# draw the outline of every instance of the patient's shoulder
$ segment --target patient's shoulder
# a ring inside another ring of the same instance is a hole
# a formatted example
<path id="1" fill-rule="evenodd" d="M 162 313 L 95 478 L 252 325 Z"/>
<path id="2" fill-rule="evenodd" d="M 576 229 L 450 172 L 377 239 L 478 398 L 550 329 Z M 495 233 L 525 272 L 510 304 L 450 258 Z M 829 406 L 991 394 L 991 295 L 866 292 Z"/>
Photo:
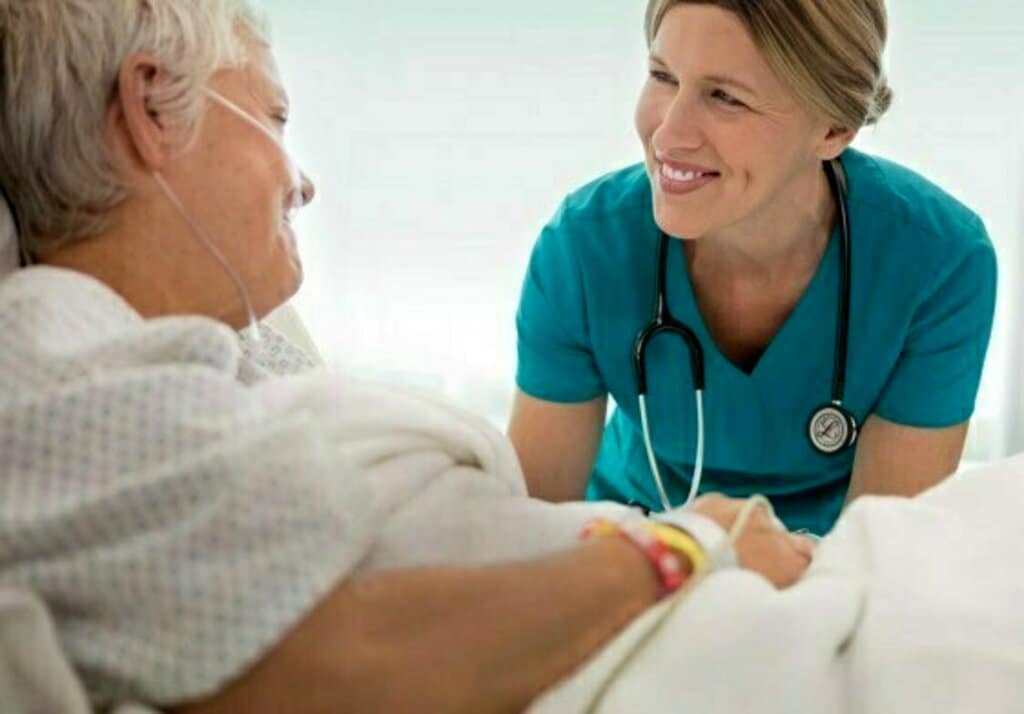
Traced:
<path id="1" fill-rule="evenodd" d="M 79 381 L 95 382 L 113 376 L 136 374 L 141 368 L 194 367 L 210 369 L 235 378 L 242 350 L 232 330 L 207 318 L 179 317 L 146 321 L 112 290 L 95 279 L 73 271 L 46 267 L 35 267 L 16 272 L 0 282 L 0 402 L 64 388 Z"/>

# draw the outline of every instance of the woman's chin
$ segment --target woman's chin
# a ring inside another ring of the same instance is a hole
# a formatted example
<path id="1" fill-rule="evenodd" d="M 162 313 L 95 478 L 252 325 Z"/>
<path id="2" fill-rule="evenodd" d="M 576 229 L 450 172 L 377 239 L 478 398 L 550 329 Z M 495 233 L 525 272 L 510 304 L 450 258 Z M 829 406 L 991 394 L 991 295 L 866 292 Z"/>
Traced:
<path id="1" fill-rule="evenodd" d="M 688 215 L 681 215 L 675 211 L 666 211 L 658 210 L 655 215 L 655 219 L 658 226 L 663 232 L 670 236 L 685 239 L 697 239 L 709 232 L 709 222 L 700 216 Z"/>

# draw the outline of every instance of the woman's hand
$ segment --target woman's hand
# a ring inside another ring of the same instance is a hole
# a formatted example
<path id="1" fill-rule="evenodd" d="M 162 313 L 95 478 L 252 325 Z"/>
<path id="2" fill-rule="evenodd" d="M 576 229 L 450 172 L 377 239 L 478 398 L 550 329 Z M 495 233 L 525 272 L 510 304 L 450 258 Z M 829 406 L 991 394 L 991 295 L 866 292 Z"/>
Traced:
<path id="1" fill-rule="evenodd" d="M 797 582 L 809 566 L 812 559 L 815 545 L 811 539 L 788 532 L 777 523 L 764 508 L 757 508 L 751 515 L 743 532 L 736 545 L 737 556 L 742 567 L 758 572 L 779 588 L 785 588 Z M 727 533 L 731 530 L 745 502 L 716 494 L 709 494 L 694 501 L 693 510 L 715 520 Z"/>

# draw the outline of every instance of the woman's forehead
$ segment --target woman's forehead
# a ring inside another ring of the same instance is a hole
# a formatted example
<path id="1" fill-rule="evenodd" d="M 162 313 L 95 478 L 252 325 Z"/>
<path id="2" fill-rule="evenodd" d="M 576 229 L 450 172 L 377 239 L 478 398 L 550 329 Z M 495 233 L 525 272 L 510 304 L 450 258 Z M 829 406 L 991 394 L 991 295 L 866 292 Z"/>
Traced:
<path id="1" fill-rule="evenodd" d="M 651 55 L 668 66 L 680 65 L 700 76 L 730 77 L 763 90 L 782 89 L 769 65 L 741 20 L 732 13 L 712 5 L 682 3 L 675 6 L 666 14 L 652 42 Z"/>

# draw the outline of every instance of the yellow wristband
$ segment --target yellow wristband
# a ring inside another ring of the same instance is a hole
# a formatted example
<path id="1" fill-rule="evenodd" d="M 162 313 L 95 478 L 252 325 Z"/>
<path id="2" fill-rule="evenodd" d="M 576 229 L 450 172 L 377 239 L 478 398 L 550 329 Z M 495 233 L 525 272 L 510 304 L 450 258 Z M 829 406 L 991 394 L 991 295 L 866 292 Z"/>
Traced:
<path id="1" fill-rule="evenodd" d="M 682 553 L 690 560 L 695 575 L 702 575 L 708 569 L 708 560 L 704 551 L 698 542 L 689 535 L 681 530 L 669 525 L 660 523 L 648 523 L 647 527 L 658 539 L 674 550 Z"/>
<path id="2" fill-rule="evenodd" d="M 622 535 L 622 531 L 618 524 L 607 520 L 601 519 L 590 523 L 585 530 L 583 536 L 584 538 L 595 537 L 618 536 Z"/>

